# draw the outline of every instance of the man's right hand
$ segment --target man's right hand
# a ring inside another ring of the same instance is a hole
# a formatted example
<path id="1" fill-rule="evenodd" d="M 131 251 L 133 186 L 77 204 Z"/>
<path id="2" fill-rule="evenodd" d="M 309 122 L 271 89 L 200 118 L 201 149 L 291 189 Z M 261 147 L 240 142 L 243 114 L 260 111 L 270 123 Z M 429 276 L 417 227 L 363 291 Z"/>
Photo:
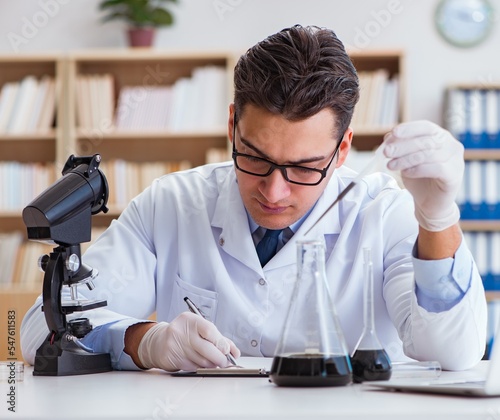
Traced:
<path id="1" fill-rule="evenodd" d="M 240 352 L 233 342 L 222 335 L 214 324 L 197 315 L 185 311 L 170 323 L 160 322 L 153 325 L 145 324 L 148 328 L 140 341 L 137 351 L 137 359 L 144 368 L 160 368 L 167 371 L 188 370 L 194 370 L 199 367 L 225 367 L 229 365 L 226 355 L 230 352 L 236 358 L 240 356 Z"/>

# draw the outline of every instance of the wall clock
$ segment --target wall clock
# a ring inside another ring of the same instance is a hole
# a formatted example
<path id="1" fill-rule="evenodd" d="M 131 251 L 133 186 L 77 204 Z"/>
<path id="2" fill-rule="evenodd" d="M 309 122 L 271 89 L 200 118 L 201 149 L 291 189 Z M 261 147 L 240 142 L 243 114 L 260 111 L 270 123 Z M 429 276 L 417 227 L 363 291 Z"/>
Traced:
<path id="1" fill-rule="evenodd" d="M 453 45 L 460 47 L 471 47 L 478 44 L 487 38 L 493 26 L 493 10 L 488 0 L 441 0 L 438 4 L 435 14 L 435 23 L 439 32 L 444 39 Z"/>

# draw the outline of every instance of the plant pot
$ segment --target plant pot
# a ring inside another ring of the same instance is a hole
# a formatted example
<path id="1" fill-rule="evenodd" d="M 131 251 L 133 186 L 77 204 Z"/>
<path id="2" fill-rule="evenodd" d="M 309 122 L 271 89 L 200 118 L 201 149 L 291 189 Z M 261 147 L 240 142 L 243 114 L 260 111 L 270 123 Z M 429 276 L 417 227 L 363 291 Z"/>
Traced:
<path id="1" fill-rule="evenodd" d="M 143 28 L 129 28 L 127 32 L 128 34 L 129 46 L 134 47 L 151 47 L 153 44 L 155 33 L 155 28 L 151 27 L 147 27 Z"/>

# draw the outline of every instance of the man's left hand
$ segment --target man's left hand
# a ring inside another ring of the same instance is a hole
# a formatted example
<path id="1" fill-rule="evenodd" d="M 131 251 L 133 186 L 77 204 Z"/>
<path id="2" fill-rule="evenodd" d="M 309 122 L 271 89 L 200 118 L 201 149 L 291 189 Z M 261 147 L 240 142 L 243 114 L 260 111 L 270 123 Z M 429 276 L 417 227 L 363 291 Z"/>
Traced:
<path id="1" fill-rule="evenodd" d="M 464 170 L 464 146 L 447 131 L 430 121 L 417 121 L 400 124 L 384 137 L 384 154 L 391 159 L 388 164 L 389 170 L 399 170 L 404 184 L 413 197 L 415 204 L 415 215 L 421 227 L 430 231 L 441 231 L 457 223 L 460 217 L 460 213 L 455 200 L 461 186 Z"/>

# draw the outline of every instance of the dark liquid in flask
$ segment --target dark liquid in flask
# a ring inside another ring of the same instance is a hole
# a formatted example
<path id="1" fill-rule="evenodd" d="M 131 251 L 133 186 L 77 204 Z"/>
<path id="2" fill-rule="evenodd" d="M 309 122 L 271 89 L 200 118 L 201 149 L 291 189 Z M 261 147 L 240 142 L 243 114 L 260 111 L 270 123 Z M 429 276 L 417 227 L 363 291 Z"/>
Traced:
<path id="1" fill-rule="evenodd" d="M 349 384 L 352 380 L 351 367 L 348 357 L 340 356 L 330 356 L 319 354 L 293 354 L 285 357 L 279 356 L 274 357 L 270 373 L 270 377 L 273 383 L 280 386 L 308 386 L 312 387 L 325 386 L 341 386 Z"/>
<path id="2" fill-rule="evenodd" d="M 392 371 L 391 363 L 387 354 L 384 349 L 374 350 L 361 350 L 357 349 L 351 359 L 353 374 L 353 378 L 354 382 L 385 380 L 390 379 Z"/>

